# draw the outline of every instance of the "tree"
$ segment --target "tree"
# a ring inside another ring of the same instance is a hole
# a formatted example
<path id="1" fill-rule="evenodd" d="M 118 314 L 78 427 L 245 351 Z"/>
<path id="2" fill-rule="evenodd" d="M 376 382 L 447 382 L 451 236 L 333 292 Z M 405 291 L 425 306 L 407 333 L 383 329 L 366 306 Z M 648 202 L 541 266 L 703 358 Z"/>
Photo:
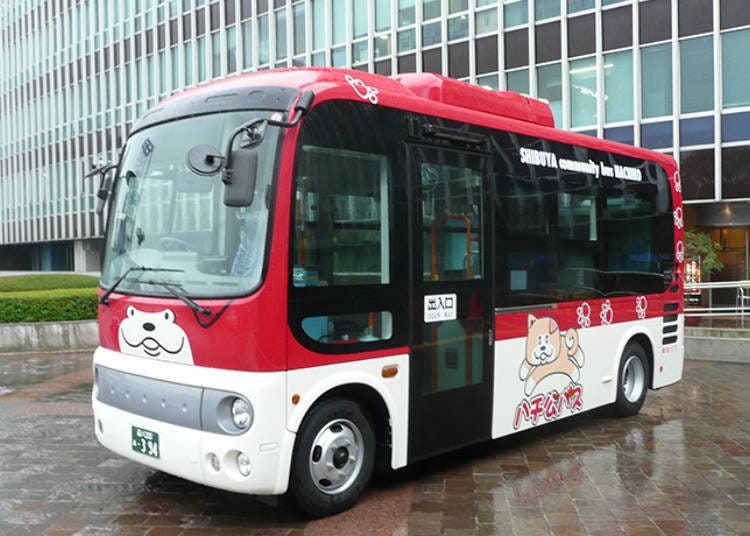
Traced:
<path id="1" fill-rule="evenodd" d="M 685 247 L 687 256 L 698 256 L 701 260 L 701 277 L 707 277 L 712 273 L 723 269 L 724 265 L 719 259 L 717 253 L 722 250 L 722 246 L 718 243 L 713 241 L 708 233 L 701 233 L 689 231 L 685 231 Z"/>

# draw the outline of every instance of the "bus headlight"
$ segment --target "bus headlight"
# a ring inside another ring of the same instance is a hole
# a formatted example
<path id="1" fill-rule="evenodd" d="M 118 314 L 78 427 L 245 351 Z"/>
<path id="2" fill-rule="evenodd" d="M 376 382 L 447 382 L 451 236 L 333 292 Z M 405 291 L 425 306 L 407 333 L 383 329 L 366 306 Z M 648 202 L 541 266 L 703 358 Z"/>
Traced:
<path id="1" fill-rule="evenodd" d="M 233 400 L 231 407 L 232 421 L 237 428 L 241 430 L 247 430 L 252 423 L 253 416 L 251 404 L 247 400 L 238 397 Z"/>
<path id="2" fill-rule="evenodd" d="M 201 424 L 204 431 L 234 435 L 239 435 L 245 433 L 252 427 L 254 420 L 254 408 L 246 396 L 235 393 L 210 389 L 204 389 L 201 404 Z"/>

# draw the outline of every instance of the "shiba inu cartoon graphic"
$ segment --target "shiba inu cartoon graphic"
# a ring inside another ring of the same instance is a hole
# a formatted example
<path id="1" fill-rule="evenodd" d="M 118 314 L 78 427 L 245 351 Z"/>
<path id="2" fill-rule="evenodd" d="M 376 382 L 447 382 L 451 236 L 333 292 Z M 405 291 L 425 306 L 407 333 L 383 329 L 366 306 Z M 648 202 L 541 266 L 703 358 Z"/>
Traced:
<path id="1" fill-rule="evenodd" d="M 579 345 L 578 333 L 573 327 L 563 332 L 556 321 L 549 317 L 538 318 L 530 314 L 528 318 L 528 334 L 526 342 L 526 355 L 519 369 L 519 378 L 524 381 L 524 392 L 526 396 L 532 395 L 537 387 L 547 378 L 559 376 L 563 384 L 578 383 L 580 376 L 580 370 L 584 363 L 584 354 Z"/>
<path id="2" fill-rule="evenodd" d="M 126 317 L 121 323 L 119 329 L 119 339 L 120 351 L 126 354 L 189 364 L 194 364 L 190 344 L 186 334 L 182 328 L 175 323 L 175 313 L 169 309 L 154 313 L 143 312 L 130 305 L 127 309 Z"/>

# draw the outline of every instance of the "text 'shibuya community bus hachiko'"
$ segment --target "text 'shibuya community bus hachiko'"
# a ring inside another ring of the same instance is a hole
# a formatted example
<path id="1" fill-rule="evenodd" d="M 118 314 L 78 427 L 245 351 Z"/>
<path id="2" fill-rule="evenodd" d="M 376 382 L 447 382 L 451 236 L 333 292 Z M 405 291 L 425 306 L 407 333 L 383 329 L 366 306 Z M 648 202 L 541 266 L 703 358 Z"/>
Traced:
<path id="1" fill-rule="evenodd" d="M 625 417 L 639 412 L 648 391 L 680 380 L 683 366 L 683 227 L 680 180 L 671 156 L 556 130 L 548 105 L 516 94 L 485 90 L 433 74 L 406 74 L 389 78 L 341 69 L 298 69 L 249 74 L 206 85 L 173 97 L 148 112 L 134 127 L 118 164 L 101 170 L 100 208 L 111 197 L 99 308 L 101 346 L 95 351 L 93 405 L 97 439 L 110 450 L 162 471 L 217 488 L 251 494 L 291 494 L 303 510 L 316 517 L 341 511 L 356 503 L 376 465 L 395 469 L 435 454 L 521 431 L 604 405 Z"/>

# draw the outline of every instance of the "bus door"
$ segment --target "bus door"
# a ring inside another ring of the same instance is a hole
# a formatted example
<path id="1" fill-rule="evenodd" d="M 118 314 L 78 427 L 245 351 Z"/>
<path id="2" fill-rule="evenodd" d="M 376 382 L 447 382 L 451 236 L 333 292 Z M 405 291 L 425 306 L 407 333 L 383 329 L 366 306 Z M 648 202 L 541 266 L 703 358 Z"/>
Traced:
<path id="1" fill-rule="evenodd" d="M 412 269 L 411 276 L 412 316 L 410 370 L 409 462 L 491 437 L 493 330 L 491 256 L 490 197 L 487 193 L 489 159 L 482 154 L 415 144 L 411 148 L 412 164 L 411 189 Z"/>

